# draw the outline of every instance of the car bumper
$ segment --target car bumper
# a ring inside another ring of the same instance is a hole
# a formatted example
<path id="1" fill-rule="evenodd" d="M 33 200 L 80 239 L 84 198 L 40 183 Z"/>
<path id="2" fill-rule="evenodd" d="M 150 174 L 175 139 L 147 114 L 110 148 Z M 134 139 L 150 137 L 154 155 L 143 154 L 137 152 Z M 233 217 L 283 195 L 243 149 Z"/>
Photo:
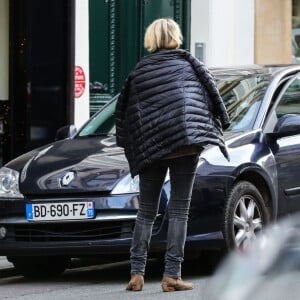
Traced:
<path id="1" fill-rule="evenodd" d="M 0 255 L 7 255 L 70 254 L 69 255 L 111 252 L 113 247 L 116 254 L 127 250 L 130 244 L 133 229 L 135 222 L 138 205 L 137 194 L 130 194 L 126 195 L 116 196 L 105 195 L 98 197 L 88 195 L 84 196 L 64 197 L 42 197 L 22 199 L 4 199 L 0 200 Z M 26 219 L 26 203 L 45 203 L 77 201 L 94 201 L 95 215 L 93 219 L 69 220 L 45 221 L 30 221 Z M 163 216 L 161 213 L 156 220 L 155 231 L 156 235 L 160 232 Z"/>
<path id="2" fill-rule="evenodd" d="M 28 199 L 4 199 L 0 200 L 0 230 L 5 227 L 6 235 L 0 239 L 0 255 L 7 256 L 40 255 L 68 255 L 73 257 L 87 255 L 98 255 L 105 254 L 116 255 L 129 253 L 138 205 L 138 194 L 129 194 L 127 195 L 115 196 L 105 195 L 98 197 L 87 195 L 88 196 L 60 197 L 40 197 Z M 94 219 L 53 221 L 28 221 L 26 218 L 25 207 L 26 203 L 42 202 L 47 203 L 55 202 L 78 201 L 94 201 L 95 213 Z M 203 249 L 218 248 L 223 241 L 223 236 L 218 230 L 211 232 L 207 231 L 199 233 L 199 229 L 196 231 L 191 231 L 187 238 L 186 245 L 187 249 L 197 246 Z M 154 225 L 150 251 L 154 253 L 165 251 L 167 228 L 164 211 L 167 199 L 162 197 L 161 202 L 161 208 Z M 162 193 L 166 196 L 169 193 Z"/>

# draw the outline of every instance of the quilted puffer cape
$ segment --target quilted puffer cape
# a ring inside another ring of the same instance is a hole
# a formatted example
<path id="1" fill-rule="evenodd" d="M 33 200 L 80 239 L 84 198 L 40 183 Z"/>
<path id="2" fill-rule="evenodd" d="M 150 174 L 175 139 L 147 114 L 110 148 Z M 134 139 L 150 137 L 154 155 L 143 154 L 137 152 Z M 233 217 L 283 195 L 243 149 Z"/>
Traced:
<path id="1" fill-rule="evenodd" d="M 205 65 L 192 56 L 188 51 L 179 49 L 163 49 L 142 58 L 127 78 L 118 99 L 116 110 L 116 125 L 117 145 L 124 148 L 132 176 L 138 174 L 142 169 L 176 150 L 182 146 L 211 144 L 219 146 L 225 157 L 229 159 L 224 142 L 222 129 L 226 129 L 229 125 L 229 118 L 213 77 Z"/>

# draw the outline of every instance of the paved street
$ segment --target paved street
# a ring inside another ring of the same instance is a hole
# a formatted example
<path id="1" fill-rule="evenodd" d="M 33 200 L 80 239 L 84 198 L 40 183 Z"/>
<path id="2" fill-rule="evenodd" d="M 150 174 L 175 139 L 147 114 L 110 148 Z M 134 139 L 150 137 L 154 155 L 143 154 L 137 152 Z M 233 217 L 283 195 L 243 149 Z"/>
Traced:
<path id="1" fill-rule="evenodd" d="M 150 261 L 148 265 L 148 269 L 143 292 L 131 292 L 125 291 L 125 287 L 129 278 L 129 266 L 128 261 L 102 265 L 94 265 L 82 266 L 77 262 L 72 269 L 67 270 L 62 276 L 56 279 L 37 281 L 39 280 L 29 280 L 18 275 L 4 257 L 0 257 L 0 284 L 1 288 L 0 299 L 29 300 L 38 300 L 45 299 L 50 300 L 87 299 L 101 299 L 105 300 L 116 299 L 157 299 L 190 299 L 205 300 L 202 296 L 205 284 L 211 275 L 212 269 L 210 265 L 205 266 L 201 260 L 187 262 L 183 268 L 184 279 L 194 283 L 195 289 L 191 291 L 172 293 L 162 293 L 160 285 L 162 270 L 162 264 L 155 261 Z"/>

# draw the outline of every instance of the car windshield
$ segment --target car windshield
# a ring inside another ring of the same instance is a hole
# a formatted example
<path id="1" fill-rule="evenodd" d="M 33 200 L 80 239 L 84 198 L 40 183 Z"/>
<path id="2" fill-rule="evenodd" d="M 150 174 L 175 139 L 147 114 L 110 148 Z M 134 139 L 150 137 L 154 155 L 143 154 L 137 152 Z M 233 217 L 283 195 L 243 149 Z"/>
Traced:
<path id="1" fill-rule="evenodd" d="M 115 112 L 117 100 L 117 96 L 112 99 L 112 100 L 90 119 L 90 120 L 80 131 L 78 135 L 78 137 L 100 136 L 107 135 L 115 135 Z"/>
<path id="2" fill-rule="evenodd" d="M 249 76 L 241 75 L 237 76 L 225 75 L 220 76 L 216 76 L 217 85 L 224 102 L 231 121 L 231 124 L 227 131 L 244 131 L 252 129 L 256 117 L 268 84 L 270 80 L 270 77 L 265 75 L 253 75 Z M 101 111 L 94 115 L 86 125 L 81 130 L 76 137 L 85 137 L 107 135 L 115 135 L 115 112 L 117 100 L 117 96 L 112 99 L 112 101 L 101 110 Z"/>

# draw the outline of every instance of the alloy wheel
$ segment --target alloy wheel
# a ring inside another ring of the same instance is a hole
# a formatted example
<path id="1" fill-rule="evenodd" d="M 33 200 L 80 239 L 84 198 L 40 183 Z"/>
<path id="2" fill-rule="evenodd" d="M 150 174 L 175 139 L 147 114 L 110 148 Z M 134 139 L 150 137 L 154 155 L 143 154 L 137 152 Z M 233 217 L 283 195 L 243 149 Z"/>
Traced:
<path id="1" fill-rule="evenodd" d="M 244 195 L 239 199 L 235 208 L 233 220 L 233 234 L 235 238 L 236 247 L 241 250 L 247 248 L 250 243 L 257 238 L 257 234 L 262 230 L 263 224 L 263 218 L 262 213 L 254 198 L 250 195 Z"/>

